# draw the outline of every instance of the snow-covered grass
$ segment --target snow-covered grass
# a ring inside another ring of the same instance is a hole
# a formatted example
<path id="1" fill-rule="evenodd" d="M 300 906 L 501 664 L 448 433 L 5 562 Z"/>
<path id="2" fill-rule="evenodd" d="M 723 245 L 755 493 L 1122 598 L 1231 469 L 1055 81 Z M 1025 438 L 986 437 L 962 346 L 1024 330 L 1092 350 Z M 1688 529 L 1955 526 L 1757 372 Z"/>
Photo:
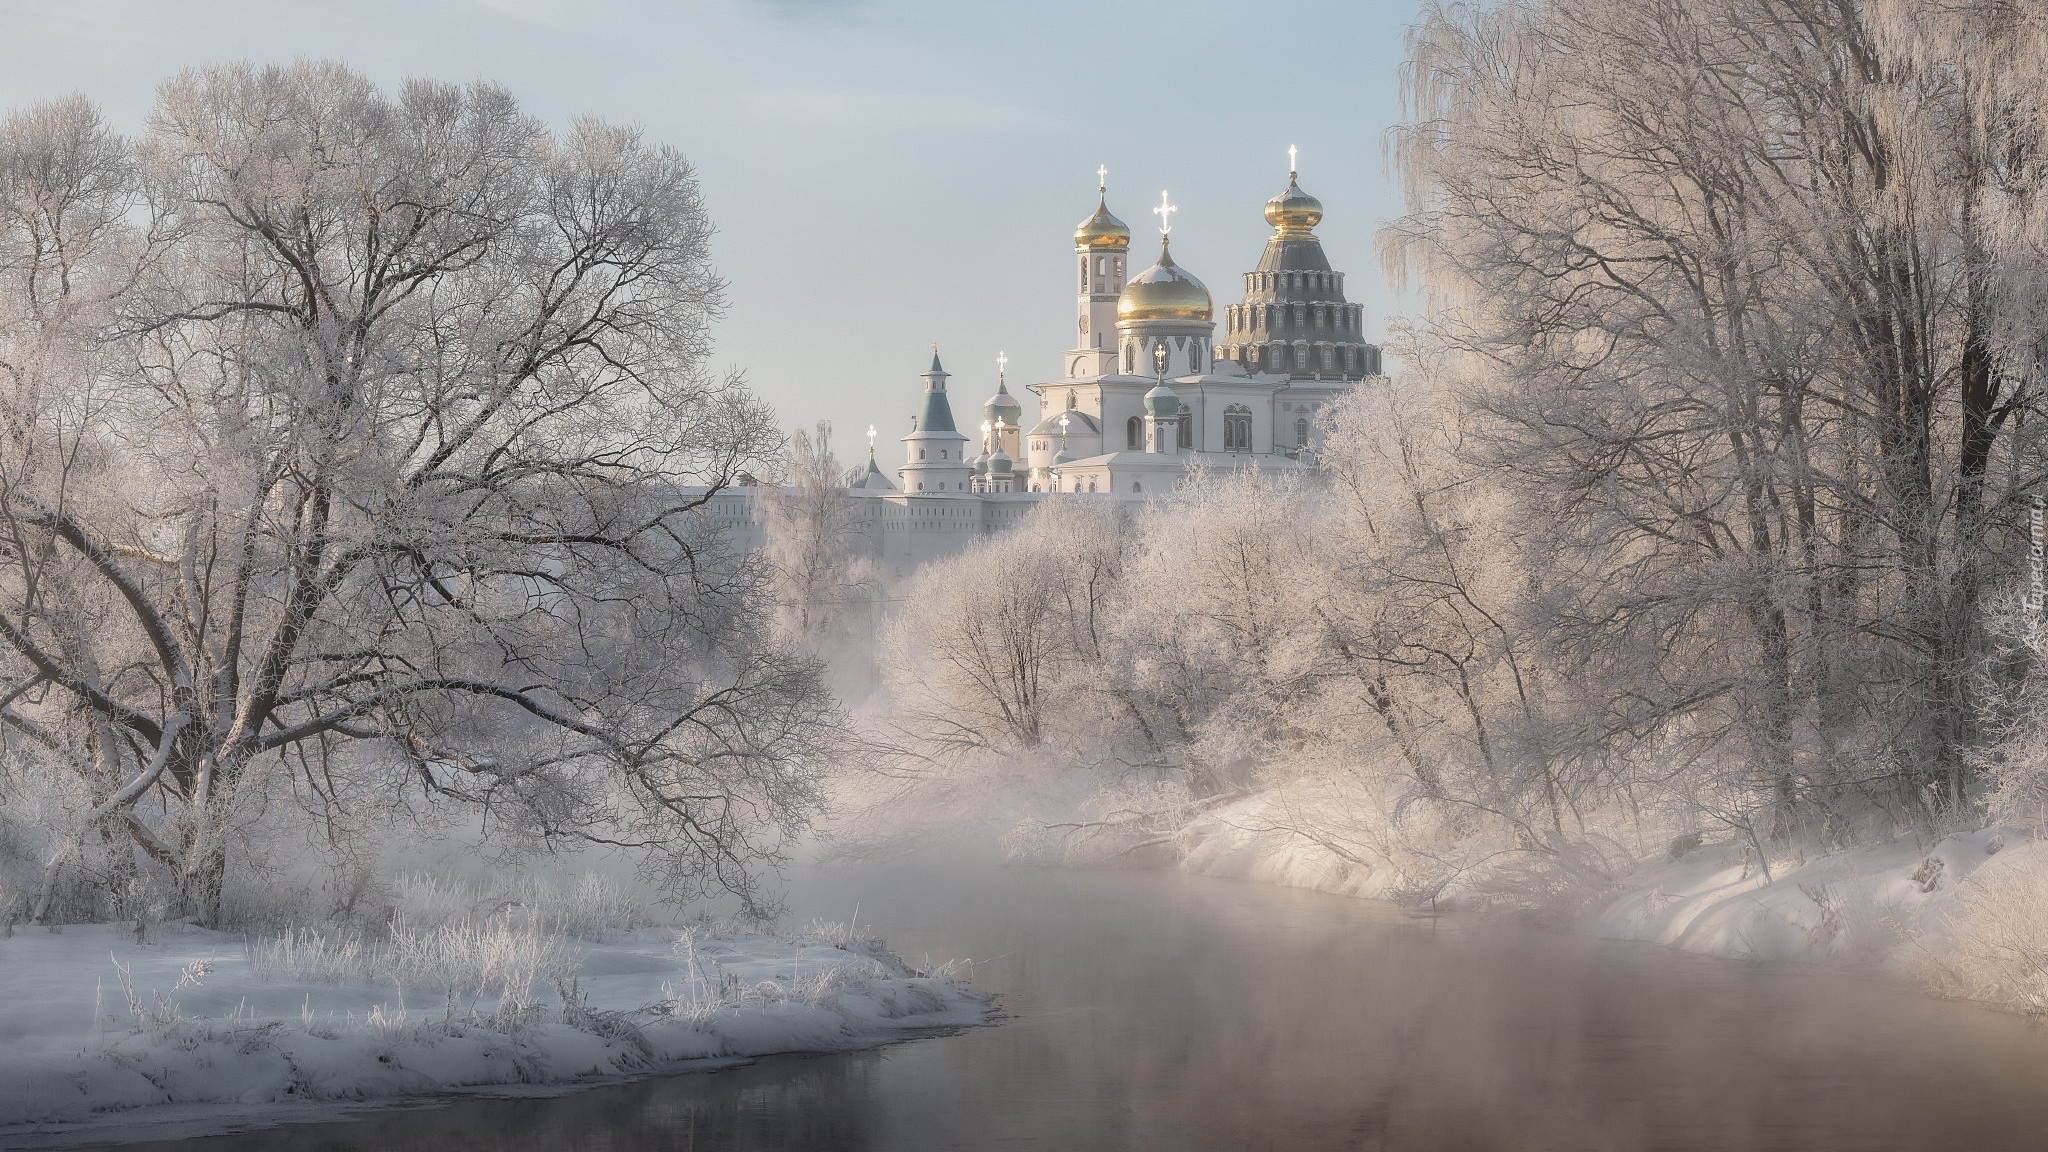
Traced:
<path id="1" fill-rule="evenodd" d="M 842 1050 L 885 1042 L 925 1029 L 972 1025 L 987 1018 L 990 999 L 948 971 L 919 971 L 853 925 L 819 923 L 781 936 L 703 920 L 680 928 L 653 928 L 637 904 L 593 898 L 576 916 L 562 915 L 530 888 L 524 901 L 499 900 L 457 884 L 421 879 L 401 887 L 405 899 L 382 932 L 372 924 L 304 926 L 250 939 L 184 925 L 80 925 L 18 929 L 0 940 L 9 993 L 0 1010 L 0 1147 L 26 1132 L 95 1138 L 142 1133 L 158 1111 L 246 1121 L 301 1112 L 309 1101 L 358 1101 L 482 1086 L 572 1084 L 781 1052 Z M 553 890 L 574 899 L 574 885 Z"/>
<path id="2" fill-rule="evenodd" d="M 583 962 L 583 950 L 572 938 L 548 930 L 532 918 L 506 912 L 487 917 L 467 917 L 424 929 L 398 919 L 385 940 L 368 939 L 357 929 L 292 929 L 277 937 L 249 941 L 246 952 L 250 970 L 259 980 L 341 985 L 390 986 L 404 993 L 434 994 L 470 1013 L 479 1002 L 493 1002 L 501 1014 L 523 1015 L 535 1007 L 537 993 L 575 977 Z"/>

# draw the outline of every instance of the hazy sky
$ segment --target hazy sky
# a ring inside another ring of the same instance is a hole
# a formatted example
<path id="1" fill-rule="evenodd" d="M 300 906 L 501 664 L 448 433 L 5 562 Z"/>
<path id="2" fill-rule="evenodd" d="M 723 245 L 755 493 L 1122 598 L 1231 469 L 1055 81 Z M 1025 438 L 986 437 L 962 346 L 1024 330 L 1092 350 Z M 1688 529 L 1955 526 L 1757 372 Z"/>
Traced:
<path id="1" fill-rule="evenodd" d="M 1381 154 L 1382 133 L 1398 116 L 1396 71 L 1416 0 L 1189 0 L 1180 3 L 1067 0 L 304 0 L 0 0 L 0 105 L 13 106 L 80 89 L 125 129 L 138 129 L 160 81 L 190 63 L 336 56 L 386 84 L 410 75 L 498 81 L 553 124 L 583 112 L 640 125 L 696 162 L 719 230 L 715 258 L 731 286 L 729 315 L 719 329 L 719 359 L 743 367 L 788 427 L 829 419 L 842 460 L 858 459 L 869 422 L 881 428 L 885 466 L 899 455 L 933 340 L 941 345 L 962 423 L 994 389 L 996 352 L 1008 351 L 1013 390 L 1036 412 L 1022 385 L 1057 375 L 1073 334 L 1071 229 L 1093 210 L 1096 166 L 1109 166 L 1111 207 L 1135 232 L 1133 270 L 1156 256 L 1154 205 L 1165 188 L 1175 200 L 1175 258 L 1209 286 L 1219 305 L 1235 299 L 1267 236 L 1261 205 L 1285 186 L 1286 147 L 1299 145 L 1303 187 L 1325 202 L 1324 245 L 1375 329 L 1393 305 L 1372 249 L 1374 227 L 1399 209 Z"/>

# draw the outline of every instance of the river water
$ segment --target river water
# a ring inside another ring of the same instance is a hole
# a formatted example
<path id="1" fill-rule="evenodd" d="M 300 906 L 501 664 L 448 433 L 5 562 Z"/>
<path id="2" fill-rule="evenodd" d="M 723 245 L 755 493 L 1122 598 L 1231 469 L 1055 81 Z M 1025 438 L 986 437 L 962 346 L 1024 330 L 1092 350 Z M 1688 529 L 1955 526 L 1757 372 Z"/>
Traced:
<path id="1" fill-rule="evenodd" d="M 467 1099 L 340 1122 L 144 1147 L 178 1151 L 637 1152 L 644 1150 L 1239 1149 L 1988 1149 L 2048 1147 L 2048 1031 L 2012 1017 L 1920 997 L 1885 979 L 1682 956 L 1662 949 L 1456 921 L 1416 919 L 1365 901 L 1178 875 L 908 865 L 797 876 L 791 901 L 799 916 L 854 914 L 912 960 L 974 957 L 973 981 L 1003 995 L 999 1024 L 848 1055 L 772 1058 L 727 1071 L 676 1076 L 540 1099 Z"/>

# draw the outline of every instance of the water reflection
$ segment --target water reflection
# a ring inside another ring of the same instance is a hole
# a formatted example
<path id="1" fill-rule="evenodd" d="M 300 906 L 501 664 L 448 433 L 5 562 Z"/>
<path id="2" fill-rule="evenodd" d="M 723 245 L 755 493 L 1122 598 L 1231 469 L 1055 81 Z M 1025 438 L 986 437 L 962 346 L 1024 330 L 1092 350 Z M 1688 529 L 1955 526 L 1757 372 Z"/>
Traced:
<path id="1" fill-rule="evenodd" d="M 196 1152 L 289 1148 L 310 1150 L 913 1149 L 1839 1149 L 2040 1147 L 2048 1127 L 2048 1037 L 2020 1020 L 1911 996 L 1883 980 L 1693 959 L 1650 948 L 1408 919 L 1357 901 L 1163 874 L 1110 875 L 949 867 L 808 876 L 797 893 L 801 908 L 843 917 L 854 905 L 906 955 L 977 955 L 976 981 L 1005 994 L 1004 1024 L 852 1056 L 774 1059 L 723 1072 L 668 1078 L 543 1100 L 473 1100 L 350 1121 L 150 1147 Z"/>

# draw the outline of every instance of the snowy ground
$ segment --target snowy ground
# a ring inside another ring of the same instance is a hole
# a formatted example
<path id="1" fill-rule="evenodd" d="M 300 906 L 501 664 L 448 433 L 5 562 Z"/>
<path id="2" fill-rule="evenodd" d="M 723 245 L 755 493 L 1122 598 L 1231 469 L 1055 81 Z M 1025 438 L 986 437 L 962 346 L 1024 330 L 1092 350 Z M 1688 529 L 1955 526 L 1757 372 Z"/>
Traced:
<path id="1" fill-rule="evenodd" d="M 523 1005 L 404 992 L 393 986 L 297 978 L 255 958 L 242 938 L 178 925 L 152 926 L 144 944 L 129 926 L 20 927 L 0 942 L 0 971 L 6 972 L 0 1016 L 0 1149 L 65 1137 L 96 1140 L 161 1134 L 154 1124 L 204 1117 L 212 1127 L 293 1119 L 341 1101 L 363 1101 L 502 1085 L 563 1085 L 711 1065 L 772 1053 L 830 1051 L 875 1045 L 926 1030 L 979 1024 L 991 1013 L 991 997 L 945 974 L 914 971 L 877 942 L 843 930 L 796 937 L 643 929 L 599 943 L 568 942 L 576 976 L 568 1007 L 553 989 Z"/>
<path id="2" fill-rule="evenodd" d="M 1608 938 L 1649 941 L 1704 955 L 1750 959 L 1861 963 L 1911 968 L 1914 959 L 1944 954 L 1956 923 L 1967 916 L 1958 887 L 1982 866 L 1997 858 L 2003 868 L 2048 877 L 2048 843 L 2011 828 L 1989 827 L 1928 842 L 1911 837 L 1831 854 L 1773 861 L 1768 877 L 1738 843 L 1707 844 L 1675 859 L 1655 858 L 1629 872 L 1579 922 L 1580 929 Z M 1188 871 L 1379 899 L 1395 895 L 1392 869 L 1366 866 L 1363 853 L 1346 853 L 1292 830 L 1305 823 L 1282 810 L 1280 797 L 1264 793 L 1199 816 L 1182 834 L 1180 867 Z M 1471 893 L 1454 884 L 1443 893 L 1445 903 L 1458 904 Z"/>
<path id="3" fill-rule="evenodd" d="M 1713 845 L 1643 868 L 1629 877 L 1622 895 L 1608 903 L 1590 920 L 1590 929 L 1605 937 L 1655 942 L 1702 954 L 1753 959 L 1882 963 L 1892 959 L 1904 945 L 1939 945 L 1957 912 L 1958 885 L 1983 865 L 2004 854 L 2004 863 L 2048 867 L 2048 848 L 2020 831 L 1995 826 L 1946 837 L 1930 847 L 1912 838 L 1774 866 L 1768 879 L 1735 844 Z"/>

